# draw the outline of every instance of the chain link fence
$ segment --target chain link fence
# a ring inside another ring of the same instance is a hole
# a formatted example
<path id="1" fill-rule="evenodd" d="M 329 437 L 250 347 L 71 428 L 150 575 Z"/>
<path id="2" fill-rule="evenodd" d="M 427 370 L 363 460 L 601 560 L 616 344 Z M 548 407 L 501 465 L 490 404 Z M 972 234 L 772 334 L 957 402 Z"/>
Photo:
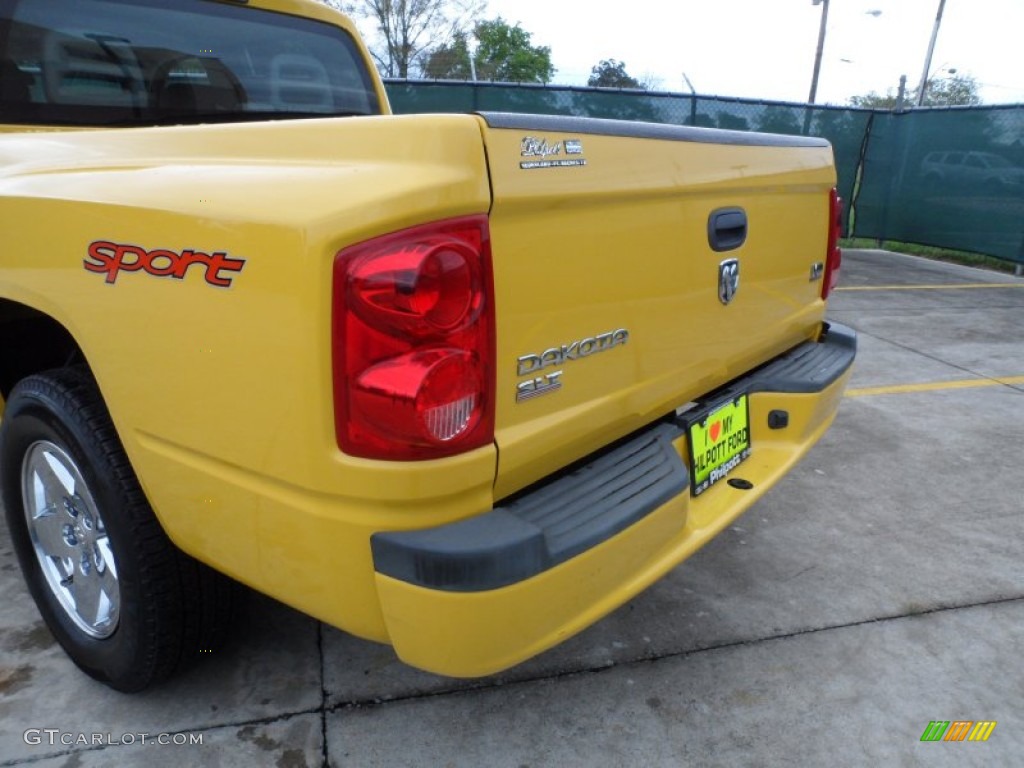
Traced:
<path id="1" fill-rule="evenodd" d="M 595 117 L 739 130 L 825 136 L 833 145 L 841 194 L 847 202 L 845 229 L 850 236 L 909 242 L 975 252 L 1024 264 L 1024 105 L 916 110 L 896 113 L 875 110 L 654 92 L 558 86 L 444 81 L 387 80 L 386 86 L 394 113 L 498 111 Z"/>

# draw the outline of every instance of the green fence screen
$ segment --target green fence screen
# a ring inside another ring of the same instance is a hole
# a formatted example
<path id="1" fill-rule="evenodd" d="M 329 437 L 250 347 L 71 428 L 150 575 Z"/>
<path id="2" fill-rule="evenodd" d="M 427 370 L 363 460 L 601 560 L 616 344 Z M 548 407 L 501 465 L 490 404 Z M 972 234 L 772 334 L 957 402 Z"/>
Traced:
<path id="1" fill-rule="evenodd" d="M 853 236 L 918 243 L 969 251 L 1024 263 L 1024 105 L 918 110 L 898 112 L 699 96 L 684 94 L 554 86 L 436 81 L 390 80 L 385 83 L 395 113 L 498 111 L 600 117 L 720 128 L 823 136 L 833 144 L 841 194 L 847 202 L 847 233 Z"/>

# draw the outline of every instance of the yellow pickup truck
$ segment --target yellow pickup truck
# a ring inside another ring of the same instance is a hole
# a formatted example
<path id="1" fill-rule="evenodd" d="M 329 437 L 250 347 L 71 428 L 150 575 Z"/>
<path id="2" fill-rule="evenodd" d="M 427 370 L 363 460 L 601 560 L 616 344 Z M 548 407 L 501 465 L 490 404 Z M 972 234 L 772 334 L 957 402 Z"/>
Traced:
<path id="1" fill-rule="evenodd" d="M 515 665 L 593 624 L 688 557 L 763 495 L 824 433 L 835 413 L 856 352 L 854 332 L 824 320 L 826 300 L 838 276 L 840 211 L 831 148 L 825 140 L 637 123 L 514 114 L 393 116 L 367 51 L 347 18 L 309 0 L 27 0 L 0 5 L 0 227 L 0 484 L 9 532 L 31 594 L 54 636 L 83 671 L 119 690 L 136 691 L 166 677 L 224 635 L 237 581 L 357 636 L 391 644 L 408 664 L 450 676 L 480 676 Z"/>

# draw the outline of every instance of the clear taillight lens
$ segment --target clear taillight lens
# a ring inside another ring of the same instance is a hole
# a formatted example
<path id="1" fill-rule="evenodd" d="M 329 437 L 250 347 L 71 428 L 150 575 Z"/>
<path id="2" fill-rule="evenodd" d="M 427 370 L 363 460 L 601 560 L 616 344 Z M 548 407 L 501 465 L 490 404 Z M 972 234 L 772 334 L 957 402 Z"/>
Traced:
<path id="1" fill-rule="evenodd" d="M 485 215 L 438 222 L 388 235 L 344 250 L 336 257 L 334 277 L 334 361 L 336 430 L 339 447 L 350 455 L 380 459 L 409 460 L 438 458 L 477 448 L 494 440 L 494 362 L 493 297 L 488 224 Z"/>

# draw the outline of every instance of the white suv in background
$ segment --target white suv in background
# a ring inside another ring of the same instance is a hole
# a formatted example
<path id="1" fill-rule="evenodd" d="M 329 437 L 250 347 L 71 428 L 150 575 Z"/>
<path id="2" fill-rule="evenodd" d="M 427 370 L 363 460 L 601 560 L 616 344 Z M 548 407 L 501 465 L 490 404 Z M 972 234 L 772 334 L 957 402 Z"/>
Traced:
<path id="1" fill-rule="evenodd" d="M 1003 193 L 1024 188 L 1024 168 L 1015 165 L 1002 156 L 987 152 L 973 151 L 939 151 L 927 154 L 921 164 L 921 176 L 926 183 L 962 184 L 973 189 L 982 188 L 995 193 Z"/>

